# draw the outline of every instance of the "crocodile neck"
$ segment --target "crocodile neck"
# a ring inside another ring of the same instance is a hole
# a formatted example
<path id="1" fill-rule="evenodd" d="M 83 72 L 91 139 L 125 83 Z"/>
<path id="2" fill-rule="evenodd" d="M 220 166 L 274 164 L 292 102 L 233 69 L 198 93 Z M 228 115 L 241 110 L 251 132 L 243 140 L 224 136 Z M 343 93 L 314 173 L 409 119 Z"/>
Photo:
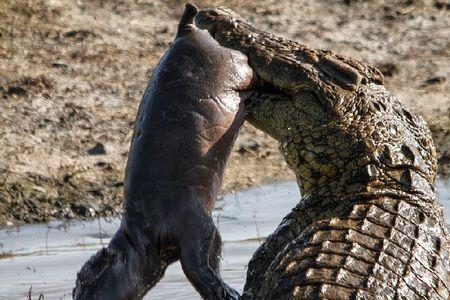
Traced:
<path id="1" fill-rule="evenodd" d="M 317 113 L 321 108 L 314 99 L 316 95 L 301 93 L 292 101 L 281 104 L 274 100 L 267 104 L 259 102 L 257 108 L 250 107 L 250 121 L 254 120 L 256 125 L 266 130 L 265 126 L 274 126 L 275 137 L 280 143 L 280 149 L 290 167 L 296 175 L 302 194 L 316 197 L 336 199 L 336 201 L 350 201 L 347 199 L 372 199 L 383 195 L 398 198 L 404 198 L 409 201 L 432 202 L 435 197 L 436 160 L 434 147 L 430 133 L 424 120 L 410 112 L 394 97 L 389 94 L 381 85 L 370 84 L 361 86 L 360 90 L 351 101 L 359 105 L 346 104 L 354 108 L 348 110 L 341 108 L 341 115 L 330 117 L 327 112 Z M 281 110 L 280 115 L 272 114 L 270 119 L 264 109 L 272 111 Z M 292 123 L 280 122 L 281 116 Z M 315 113 L 310 117 L 306 109 Z M 266 123 L 261 122 L 262 117 Z M 367 103 L 361 103 L 363 99 Z"/>

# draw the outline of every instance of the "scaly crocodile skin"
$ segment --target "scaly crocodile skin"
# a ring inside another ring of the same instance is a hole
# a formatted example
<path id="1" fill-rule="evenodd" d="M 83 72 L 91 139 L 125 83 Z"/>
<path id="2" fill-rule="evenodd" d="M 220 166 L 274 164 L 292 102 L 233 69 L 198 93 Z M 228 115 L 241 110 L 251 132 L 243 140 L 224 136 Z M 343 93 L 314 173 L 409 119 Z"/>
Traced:
<path id="1" fill-rule="evenodd" d="M 210 32 L 221 45 L 241 51 L 249 56 L 249 63 L 264 84 L 248 106 L 248 121 L 280 141 L 280 149 L 290 167 L 296 175 L 303 198 L 300 202 L 258 250 L 250 262 L 244 293 L 246 299 L 447 299 L 449 294 L 449 236 L 441 207 L 435 200 L 436 154 L 429 130 L 424 120 L 411 112 L 384 88 L 379 71 L 361 62 L 333 54 L 327 51 L 309 49 L 304 45 L 277 37 L 256 29 L 228 9 L 219 8 L 200 11 L 196 18 L 196 24 Z"/>
<path id="2" fill-rule="evenodd" d="M 291 232 L 286 235 L 293 238 L 271 264 L 266 273 L 266 278 L 259 290 L 251 296 L 256 299 L 288 299 L 292 298 L 311 299 L 323 298 L 346 299 L 395 299 L 404 297 L 404 299 L 447 299 L 448 295 L 447 275 L 448 265 L 448 250 L 446 246 L 446 233 L 439 223 L 431 218 L 420 208 L 405 201 L 388 197 L 381 197 L 375 200 L 355 201 L 348 207 L 340 207 L 345 213 L 320 218 L 306 226 L 296 227 L 297 233 Z M 302 218 L 309 211 L 299 210 L 291 217 Z"/>

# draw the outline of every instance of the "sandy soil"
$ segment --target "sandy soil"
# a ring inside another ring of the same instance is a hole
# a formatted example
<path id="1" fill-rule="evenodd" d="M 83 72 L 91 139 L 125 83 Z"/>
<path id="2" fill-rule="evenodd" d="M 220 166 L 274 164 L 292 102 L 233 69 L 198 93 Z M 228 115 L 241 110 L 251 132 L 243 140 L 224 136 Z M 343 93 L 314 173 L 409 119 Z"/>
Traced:
<path id="1" fill-rule="evenodd" d="M 47 221 L 52 218 L 88 217 L 120 213 L 123 176 L 134 119 L 140 98 L 153 69 L 173 38 L 184 1 L 140 0 L 85 1 L 81 0 L 0 0 L 0 137 L 0 225 L 27 222 Z M 364 1 L 350 0 L 292 1 L 196 1 L 199 6 L 225 2 L 262 29 L 300 41 L 313 47 L 328 49 L 366 61 L 379 67 L 386 76 L 386 85 L 409 107 L 426 118 L 432 130 L 439 153 L 440 175 L 450 175 L 450 3 L 440 0 Z M 235 146 L 226 174 L 223 191 L 228 192 L 268 182 L 294 178 L 278 151 L 276 142 L 246 123 Z"/>

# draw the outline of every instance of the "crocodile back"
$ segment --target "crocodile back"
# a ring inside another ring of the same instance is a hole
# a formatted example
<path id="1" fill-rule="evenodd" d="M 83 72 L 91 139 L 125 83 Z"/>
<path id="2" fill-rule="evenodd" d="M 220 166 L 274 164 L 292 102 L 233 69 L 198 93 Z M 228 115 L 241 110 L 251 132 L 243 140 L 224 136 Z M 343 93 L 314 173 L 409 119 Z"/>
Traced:
<path id="1" fill-rule="evenodd" d="M 449 269 L 448 262 L 449 249 L 448 244 L 448 233 L 443 220 L 442 208 L 437 203 L 433 214 L 429 214 L 420 207 L 412 204 L 408 201 L 385 197 L 379 199 L 356 203 L 340 216 L 320 218 L 303 229 L 297 237 L 287 244 L 271 264 L 266 272 L 265 279 L 254 299 L 316 299 L 320 298 L 335 299 L 447 299 L 449 295 L 448 276 Z"/>

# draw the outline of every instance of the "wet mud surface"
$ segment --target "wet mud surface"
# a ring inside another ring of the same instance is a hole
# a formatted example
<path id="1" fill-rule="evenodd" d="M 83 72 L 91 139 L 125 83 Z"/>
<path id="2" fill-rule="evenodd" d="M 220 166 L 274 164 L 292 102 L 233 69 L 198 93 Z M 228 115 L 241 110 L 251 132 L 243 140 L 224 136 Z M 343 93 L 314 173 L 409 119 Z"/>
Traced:
<path id="1" fill-rule="evenodd" d="M 100 218 L 95 220 L 83 222 L 77 221 L 66 222 L 56 221 L 46 224 L 15 226 L 0 231 L 0 300 L 25 299 L 25 295 L 30 292 L 31 298 L 36 300 L 41 294 L 47 299 L 71 299 L 71 291 L 75 283 L 76 273 L 87 259 L 100 248 L 107 245 L 108 241 L 117 229 L 120 223 L 118 218 Z M 299 200 L 298 188 L 295 182 L 285 182 L 254 188 L 247 191 L 227 195 L 218 203 L 213 213 L 215 222 L 221 233 L 224 243 L 223 258 L 221 264 L 221 272 L 225 281 L 241 292 L 245 281 L 247 264 L 253 253 L 267 236 L 272 233 L 281 220 Z M 147 295 L 144 299 L 201 299 L 187 280 L 178 262 L 169 267 L 163 279 Z M 444 205 L 446 221 L 450 223 L 450 181 L 438 181 L 438 199 Z"/>
<path id="2" fill-rule="evenodd" d="M 57 221 L 47 224 L 28 225 L 0 230 L 0 300 L 24 299 L 24 295 L 31 289 L 32 299 L 36 299 L 42 294 L 46 299 L 71 299 L 71 291 L 75 283 L 75 276 L 87 258 L 100 248 L 107 245 L 111 237 L 120 225 L 119 218 L 100 218 L 91 221 L 83 222 L 76 221 L 68 222 Z M 223 257 L 221 264 L 221 271 L 225 281 L 242 292 L 248 260 L 265 237 L 273 231 L 282 219 L 298 201 L 298 189 L 294 181 L 250 189 L 245 192 L 226 195 L 216 206 L 213 215 L 215 222 L 221 233 L 224 244 Z M 200 299 L 199 295 L 189 283 L 177 262 L 169 267 L 163 279 L 144 299 Z"/>
<path id="3" fill-rule="evenodd" d="M 121 213 L 123 175 L 137 107 L 148 80 L 158 61 L 173 39 L 184 1 L 125 1 L 20 0 L 0 2 L 0 187 L 0 226 L 75 217 L 85 219 L 100 216 L 112 216 Z M 405 104 L 428 121 L 438 150 L 439 173 L 442 178 L 450 174 L 450 28 L 450 6 L 444 1 L 437 0 L 303 1 L 230 1 L 226 3 L 260 28 L 317 48 L 327 49 L 368 62 L 380 68 L 385 75 L 387 87 Z M 277 142 L 246 123 L 237 141 L 226 173 L 223 192 L 230 192 L 269 182 L 294 178 L 278 151 Z M 196 5 L 225 4 L 224 1 L 197 1 Z"/>

